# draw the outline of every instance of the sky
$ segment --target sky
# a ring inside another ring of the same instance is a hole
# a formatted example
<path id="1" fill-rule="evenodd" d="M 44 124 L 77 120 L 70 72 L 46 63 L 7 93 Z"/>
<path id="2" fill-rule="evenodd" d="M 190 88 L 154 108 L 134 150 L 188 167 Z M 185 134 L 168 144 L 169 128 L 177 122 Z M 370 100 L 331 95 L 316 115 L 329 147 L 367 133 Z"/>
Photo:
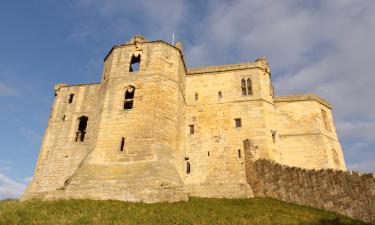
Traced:
<path id="1" fill-rule="evenodd" d="M 183 43 L 185 60 L 188 67 L 246 62 L 264 56 L 269 60 L 276 95 L 315 93 L 332 103 L 336 128 L 344 153 L 348 169 L 375 174 L 375 0 L 306 0 L 204 0 L 140 0 L 136 1 L 124 0 L 2 0 L 0 7 L 0 199 L 19 197 L 31 179 L 54 98 L 53 86 L 57 83 L 79 84 L 99 82 L 104 58 L 112 46 L 126 42 L 137 33 L 149 40 L 172 41 L 172 34 Z"/>

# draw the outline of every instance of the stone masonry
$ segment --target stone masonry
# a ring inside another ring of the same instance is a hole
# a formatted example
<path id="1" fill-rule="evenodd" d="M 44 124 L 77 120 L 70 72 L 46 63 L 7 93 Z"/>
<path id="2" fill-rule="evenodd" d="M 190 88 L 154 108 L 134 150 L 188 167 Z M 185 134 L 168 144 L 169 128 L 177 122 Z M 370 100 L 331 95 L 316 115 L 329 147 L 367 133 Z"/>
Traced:
<path id="1" fill-rule="evenodd" d="M 49 122 L 43 140 L 33 179 L 21 199 L 41 198 L 45 199 L 70 198 L 111 199 L 148 202 L 173 201 L 187 200 L 189 196 L 239 198 L 255 196 L 252 184 L 247 177 L 243 140 L 251 139 L 259 158 L 271 160 L 281 164 L 309 169 L 326 169 L 347 170 L 333 121 L 331 105 L 316 95 L 275 96 L 271 80 L 270 68 L 265 58 L 260 58 L 252 62 L 186 69 L 181 42 L 174 46 L 163 41 L 149 41 L 137 35 L 127 43 L 113 47 L 104 59 L 104 67 L 100 83 L 71 85 L 55 84 L 55 97 Z"/>

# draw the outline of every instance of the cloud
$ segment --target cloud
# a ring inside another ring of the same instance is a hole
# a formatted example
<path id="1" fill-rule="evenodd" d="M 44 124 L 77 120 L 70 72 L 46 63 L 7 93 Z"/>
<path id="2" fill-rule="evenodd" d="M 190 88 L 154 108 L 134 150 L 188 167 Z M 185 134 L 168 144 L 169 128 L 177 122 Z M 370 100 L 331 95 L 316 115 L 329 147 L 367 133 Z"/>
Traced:
<path id="1" fill-rule="evenodd" d="M 15 181 L 11 179 L 5 175 L 1 173 L 0 174 L 0 200 L 2 199 L 15 198 L 19 198 L 25 189 L 26 187 L 26 185 L 22 183 Z"/>
<path id="2" fill-rule="evenodd" d="M 18 94 L 18 92 L 13 88 L 12 87 L 1 82 L 0 83 L 0 96 L 14 96 Z"/>
<path id="3" fill-rule="evenodd" d="M 374 147 L 375 147 L 375 143 L 371 144 L 369 144 L 366 142 L 357 142 L 348 146 L 348 148 L 346 151 L 346 158 L 350 158 L 350 162 L 346 165 L 349 169 L 354 170 L 371 173 L 375 173 L 375 151 L 373 151 Z"/>

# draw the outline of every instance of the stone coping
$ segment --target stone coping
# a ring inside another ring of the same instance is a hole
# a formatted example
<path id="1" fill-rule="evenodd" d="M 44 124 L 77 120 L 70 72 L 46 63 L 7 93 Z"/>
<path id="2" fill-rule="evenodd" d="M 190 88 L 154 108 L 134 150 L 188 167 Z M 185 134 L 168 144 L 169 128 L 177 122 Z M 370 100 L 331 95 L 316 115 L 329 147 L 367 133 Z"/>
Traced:
<path id="1" fill-rule="evenodd" d="M 287 102 L 304 101 L 316 101 L 324 105 L 330 109 L 332 109 L 332 105 L 327 101 L 315 94 L 306 94 L 304 95 L 298 95 L 280 96 L 276 96 L 274 97 L 274 101 L 275 103 L 280 102 Z"/>
<path id="2" fill-rule="evenodd" d="M 267 66 L 264 65 L 266 64 L 259 63 L 259 59 L 254 62 L 247 62 L 235 64 L 228 64 L 220 65 L 208 66 L 198 67 L 188 68 L 187 73 L 187 75 L 198 75 L 208 73 L 222 72 L 238 70 L 250 69 L 254 69 L 255 68 L 263 70 L 267 70 Z"/>

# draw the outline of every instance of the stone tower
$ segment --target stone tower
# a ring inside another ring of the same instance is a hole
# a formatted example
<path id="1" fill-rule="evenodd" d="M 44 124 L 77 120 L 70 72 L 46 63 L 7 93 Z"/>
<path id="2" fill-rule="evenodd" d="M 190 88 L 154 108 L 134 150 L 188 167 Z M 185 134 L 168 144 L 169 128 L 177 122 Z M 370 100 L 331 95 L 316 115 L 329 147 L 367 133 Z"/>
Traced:
<path id="1" fill-rule="evenodd" d="M 48 199 L 67 198 L 115 199 L 121 200 L 150 202 L 187 200 L 188 196 L 240 198 L 253 197 L 253 190 L 246 180 L 244 140 L 250 140 L 259 158 L 272 160 L 282 164 L 312 169 L 331 168 L 345 170 L 346 166 L 334 125 L 330 104 L 315 95 L 274 96 L 269 65 L 265 58 L 243 63 L 186 69 L 180 42 L 173 46 L 163 41 L 147 41 L 141 36 L 136 36 L 127 43 L 113 47 L 104 59 L 104 67 L 100 83 L 75 85 L 59 84 L 55 86 L 55 97 L 49 122 L 44 137 L 32 182 L 21 199 L 40 198 Z"/>

